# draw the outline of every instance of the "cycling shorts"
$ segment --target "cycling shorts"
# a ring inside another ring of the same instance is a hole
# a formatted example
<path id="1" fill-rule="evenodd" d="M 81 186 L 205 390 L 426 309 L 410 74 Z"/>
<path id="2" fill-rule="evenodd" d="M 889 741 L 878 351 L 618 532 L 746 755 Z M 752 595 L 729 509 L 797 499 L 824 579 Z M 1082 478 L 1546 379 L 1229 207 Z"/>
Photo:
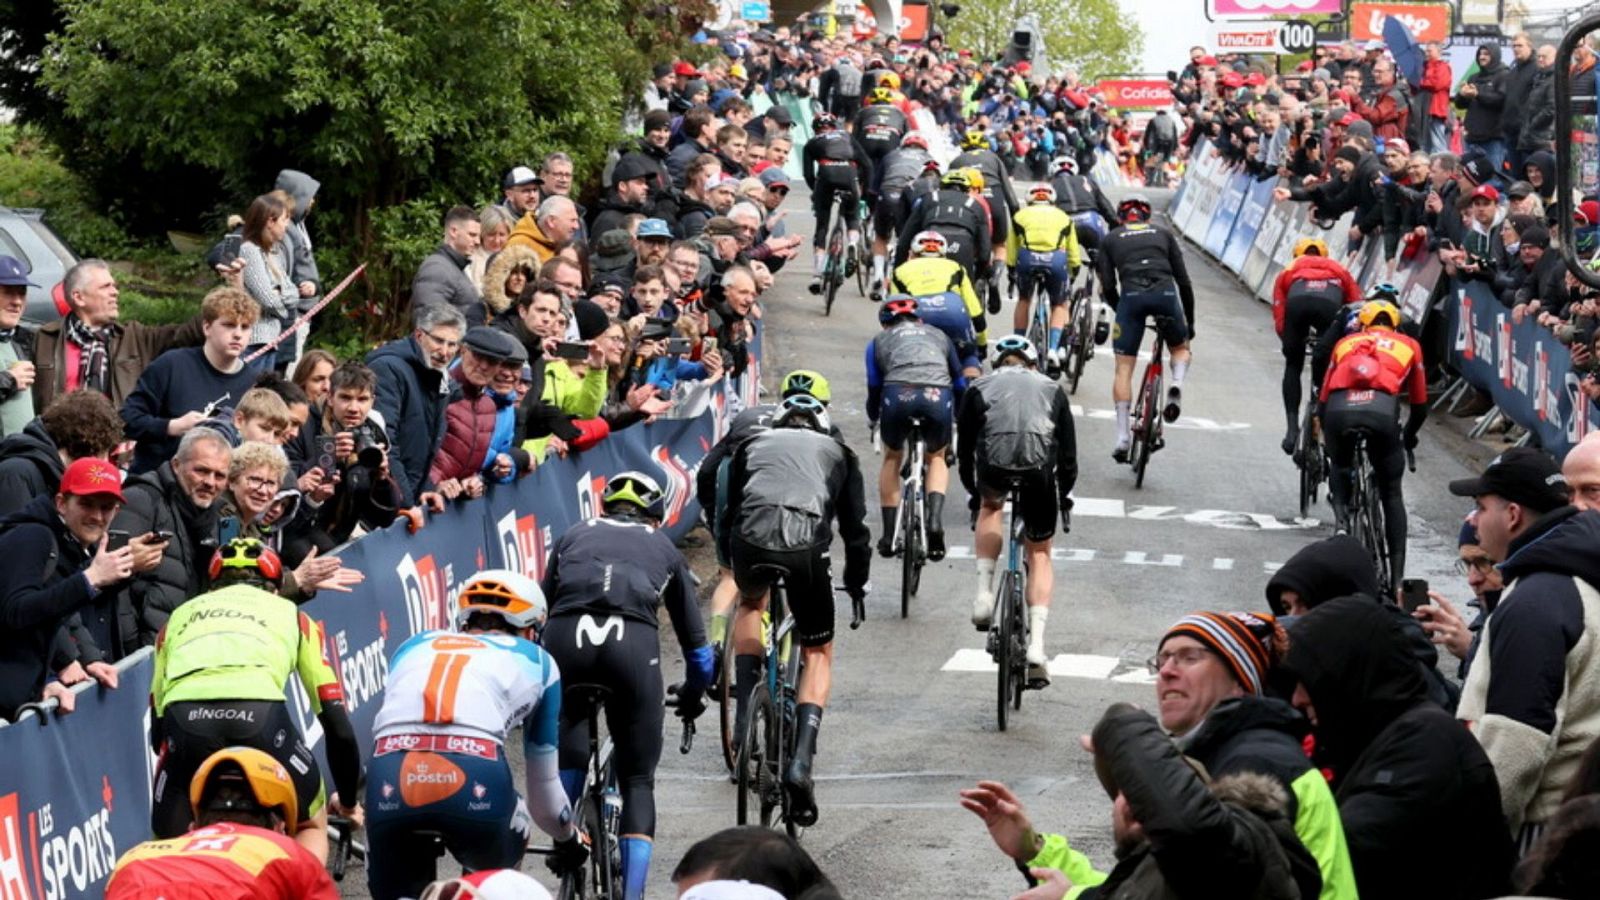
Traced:
<path id="1" fill-rule="evenodd" d="M 900 451 L 905 447 L 912 420 L 920 417 L 922 421 L 922 433 L 928 452 L 940 451 L 949 444 L 952 430 L 953 411 L 953 390 L 947 387 L 888 384 L 884 386 L 879 419 L 880 433 L 884 444 L 889 450 Z"/>
<path id="2" fill-rule="evenodd" d="M 1319 335 L 1324 334 L 1338 316 L 1343 304 L 1338 300 L 1314 294 L 1296 295 L 1292 290 L 1285 302 L 1283 313 L 1284 328 L 1281 337 L 1281 349 L 1284 356 L 1294 360 L 1304 360 L 1306 339 L 1314 332 Z"/>
<path id="3" fill-rule="evenodd" d="M 902 192 L 896 191 L 878 197 L 875 207 L 873 219 L 873 232 L 875 237 L 886 242 L 901 228 L 902 202 Z"/>
<path id="4" fill-rule="evenodd" d="M 814 238 L 814 248 L 826 247 L 831 213 L 836 197 L 836 192 L 844 195 L 840 200 L 840 212 L 850 230 L 859 229 L 860 197 L 855 164 L 832 162 L 818 165 L 812 197 L 816 226 Z"/>
<path id="5" fill-rule="evenodd" d="M 1098 248 L 1103 237 L 1108 230 L 1104 218 L 1096 211 L 1084 211 L 1070 214 L 1075 226 L 1075 232 L 1078 242 L 1083 249 Z"/>
<path id="6" fill-rule="evenodd" d="M 1159 325 L 1159 333 L 1169 347 L 1185 344 L 1188 339 L 1188 327 L 1177 289 L 1171 286 L 1163 290 L 1147 292 L 1123 292 L 1118 303 L 1113 334 L 1113 350 L 1116 355 L 1137 356 L 1148 317 L 1163 317 L 1171 321 Z"/>
<path id="7" fill-rule="evenodd" d="M 980 368 L 982 363 L 972 320 L 967 311 L 963 299 L 953 291 L 917 298 L 919 302 L 918 315 L 922 322 L 939 330 L 950 339 L 963 368 Z"/>
<path id="8" fill-rule="evenodd" d="M 735 537 L 733 541 L 733 571 L 736 584 L 743 597 L 756 597 L 765 594 L 777 578 L 776 570 L 782 572 L 789 611 L 795 620 L 795 634 L 803 647 L 821 647 L 833 642 L 835 623 L 830 554 L 827 547 L 782 551 L 759 548 Z"/>
<path id="9" fill-rule="evenodd" d="M 445 752 L 437 748 L 409 750 L 405 746 L 445 736 L 431 735 L 394 735 L 379 739 L 368 768 L 365 800 L 368 855 L 366 866 L 370 893 L 377 900 L 418 896 L 436 876 L 435 836 L 443 840 L 444 846 L 467 871 L 520 867 L 532 822 L 501 747 L 493 740 L 477 739 L 482 748 L 475 752 Z"/>
<path id="10" fill-rule="evenodd" d="M 1367 389 L 1334 391 L 1329 397 L 1322 414 L 1323 430 L 1331 464 L 1342 471 L 1353 465 L 1356 432 L 1366 431 L 1368 454 L 1381 486 L 1400 482 L 1405 466 L 1402 430 L 1398 420 L 1400 402 L 1397 397 L 1382 391 Z"/>
<path id="11" fill-rule="evenodd" d="M 161 717 L 164 739 L 157 763 L 152 802 L 151 827 L 156 839 L 174 838 L 187 832 L 193 820 L 189 792 L 191 780 L 205 760 L 217 751 L 234 746 L 247 746 L 266 752 L 284 766 L 294 784 L 298 801 L 298 819 L 305 824 L 325 806 L 324 786 L 316 758 L 304 742 L 284 701 L 218 701 L 180 701 L 169 704 Z"/>
<path id="12" fill-rule="evenodd" d="M 1018 251 L 1016 270 L 1019 299 L 1031 300 L 1034 277 L 1041 277 L 1044 290 L 1052 307 L 1062 305 L 1068 298 L 1067 286 L 1070 280 L 1067 263 L 1067 253 L 1063 250 L 1040 252 L 1023 248 Z"/>
<path id="13" fill-rule="evenodd" d="M 558 665 L 565 691 L 560 717 L 559 766 L 562 770 L 582 770 L 586 766 L 589 750 L 588 710 L 571 691 L 574 685 L 601 685 L 609 690 L 604 702 L 604 721 L 614 745 L 612 764 L 623 803 L 619 834 L 654 835 L 655 828 L 654 777 L 663 746 L 664 689 L 660 663 L 661 648 L 657 629 L 639 620 L 585 613 L 574 613 L 550 617 L 543 634 L 542 645 Z"/>
<path id="14" fill-rule="evenodd" d="M 1058 502 L 1053 472 L 1047 469 L 1011 470 L 991 466 L 980 462 L 976 469 L 979 494 L 985 504 L 992 508 L 1003 505 L 1008 497 L 1010 488 L 1014 482 L 1020 486 L 1021 514 L 1023 518 L 1025 539 L 1032 541 L 1048 541 L 1055 535 L 1058 512 Z"/>

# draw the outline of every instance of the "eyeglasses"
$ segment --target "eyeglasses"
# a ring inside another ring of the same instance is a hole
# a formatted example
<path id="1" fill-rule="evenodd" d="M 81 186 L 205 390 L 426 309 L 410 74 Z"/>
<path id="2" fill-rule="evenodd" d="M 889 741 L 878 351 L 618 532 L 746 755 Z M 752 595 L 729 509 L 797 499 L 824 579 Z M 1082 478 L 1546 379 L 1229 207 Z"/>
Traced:
<path id="1" fill-rule="evenodd" d="M 270 479 L 257 476 L 247 476 L 243 478 L 244 484 L 248 491 L 252 492 L 278 488 L 279 482 Z"/>
<path id="2" fill-rule="evenodd" d="M 1494 561 L 1486 556 L 1467 559 L 1459 558 L 1455 561 L 1454 568 L 1458 574 L 1464 576 L 1474 569 L 1481 574 L 1488 574 L 1494 569 L 1495 565 Z"/>
<path id="3" fill-rule="evenodd" d="M 442 338 L 430 332 L 420 332 L 432 342 L 444 349 L 452 350 L 457 349 L 461 346 L 461 341 L 444 338 Z"/>
<path id="4" fill-rule="evenodd" d="M 1202 647 L 1186 647 L 1162 652 L 1146 661 L 1147 670 L 1153 675 L 1159 674 L 1168 662 L 1175 661 L 1180 669 L 1191 668 L 1209 655 L 1215 655 L 1215 651 Z"/>

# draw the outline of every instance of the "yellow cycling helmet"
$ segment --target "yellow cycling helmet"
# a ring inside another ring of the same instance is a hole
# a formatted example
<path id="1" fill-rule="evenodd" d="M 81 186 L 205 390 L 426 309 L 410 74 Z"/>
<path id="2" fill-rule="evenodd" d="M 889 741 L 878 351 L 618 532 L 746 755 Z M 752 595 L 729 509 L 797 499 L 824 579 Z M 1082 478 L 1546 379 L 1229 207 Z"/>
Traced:
<path id="1" fill-rule="evenodd" d="M 975 167 L 966 167 L 971 188 L 972 190 L 983 191 L 986 185 L 984 175 L 982 171 Z"/>
<path id="2" fill-rule="evenodd" d="M 895 99 L 893 90 L 881 86 L 873 90 L 870 98 L 870 102 L 876 104 L 889 104 L 893 103 Z"/>
<path id="3" fill-rule="evenodd" d="M 984 149 L 988 148 L 989 144 L 986 133 L 980 129 L 970 129 L 965 132 L 962 142 L 962 148 L 967 150 Z"/>
<path id="4" fill-rule="evenodd" d="M 1358 312 L 1358 319 L 1362 328 L 1369 328 L 1378 325 L 1383 325 L 1390 328 L 1398 328 L 1401 318 L 1400 310 L 1392 303 L 1381 300 L 1376 300 L 1365 303 Z"/>
<path id="5" fill-rule="evenodd" d="M 825 404 L 831 403 L 831 391 L 829 383 L 823 375 L 813 370 L 796 370 L 787 374 L 781 382 L 781 396 L 785 398 L 798 393 L 809 394 Z"/>
<path id="6" fill-rule="evenodd" d="M 957 168 L 947 172 L 942 176 L 941 183 L 944 187 L 965 191 L 972 188 L 972 181 L 970 175 L 971 169 Z"/>
<path id="7" fill-rule="evenodd" d="M 189 792 L 192 813 L 197 820 L 205 811 L 232 810 L 252 811 L 260 807 L 275 812 L 284 820 L 287 834 L 294 835 L 298 825 L 298 799 L 293 782 L 286 768 L 270 755 L 258 749 L 244 746 L 232 746 L 213 753 L 201 765 L 191 780 Z M 244 793 L 254 800 L 253 804 L 236 790 L 223 790 L 230 785 L 244 788 Z"/>
<path id="8" fill-rule="evenodd" d="M 1298 258 L 1314 251 L 1314 255 L 1325 257 L 1329 256 L 1329 248 L 1323 240 L 1313 237 L 1305 237 L 1298 240 L 1294 246 L 1293 257 Z"/>
<path id="9" fill-rule="evenodd" d="M 898 90 L 902 84 L 900 76 L 896 73 L 890 70 L 879 77 L 879 87 L 894 90 Z"/>

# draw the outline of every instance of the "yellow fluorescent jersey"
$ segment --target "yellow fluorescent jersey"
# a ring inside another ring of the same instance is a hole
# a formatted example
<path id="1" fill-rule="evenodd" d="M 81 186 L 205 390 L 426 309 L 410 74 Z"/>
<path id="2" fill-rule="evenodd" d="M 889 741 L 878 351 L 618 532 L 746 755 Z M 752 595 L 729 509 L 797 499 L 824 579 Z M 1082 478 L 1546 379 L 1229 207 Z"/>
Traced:
<path id="1" fill-rule="evenodd" d="M 1020 248 L 1039 253 L 1046 253 L 1062 250 L 1066 251 L 1069 267 L 1075 271 L 1082 263 L 1081 251 L 1072 217 L 1054 205 L 1038 203 L 1027 205 L 1012 216 L 1014 225 L 1008 238 L 1008 264 L 1015 266 Z"/>
<path id="2" fill-rule="evenodd" d="M 896 290 L 918 297 L 950 292 L 960 296 L 970 317 L 976 322 L 984 313 L 984 309 L 964 268 L 956 261 L 947 257 L 915 257 L 895 268 L 893 275 L 893 284 Z"/>

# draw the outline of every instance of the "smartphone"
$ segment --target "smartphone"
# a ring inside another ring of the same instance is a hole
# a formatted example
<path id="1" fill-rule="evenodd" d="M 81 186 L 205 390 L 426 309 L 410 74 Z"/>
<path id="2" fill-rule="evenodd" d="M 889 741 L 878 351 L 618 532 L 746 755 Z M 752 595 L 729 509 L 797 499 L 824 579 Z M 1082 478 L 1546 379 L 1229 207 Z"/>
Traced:
<path id="1" fill-rule="evenodd" d="M 1413 613 L 1420 607 L 1431 603 L 1428 596 L 1429 586 L 1427 580 L 1423 579 L 1408 578 L 1401 581 L 1401 606 L 1408 613 Z"/>
<path id="2" fill-rule="evenodd" d="M 240 254 L 242 242 L 242 233 L 230 233 L 223 238 L 223 250 L 222 257 L 225 264 L 230 263 L 237 258 Z"/>
<path id="3" fill-rule="evenodd" d="M 337 435 L 323 434 L 316 437 L 317 449 L 316 466 L 321 469 L 324 477 L 331 477 L 337 470 Z"/>
<path id="4" fill-rule="evenodd" d="M 219 525 L 219 538 L 220 544 L 226 544 L 239 536 L 240 532 L 240 523 L 237 517 L 231 516 L 221 518 Z"/>
<path id="5" fill-rule="evenodd" d="M 701 357 L 703 358 L 708 355 L 715 354 L 718 348 L 718 341 L 716 337 L 712 336 L 708 336 L 702 339 L 702 344 Z"/>
<path id="6" fill-rule="evenodd" d="M 157 530 L 150 533 L 156 537 L 158 543 L 169 543 L 175 536 L 173 531 Z"/>
<path id="7" fill-rule="evenodd" d="M 668 340 L 667 345 L 667 353 L 671 355 L 681 356 L 686 355 L 692 351 L 693 347 L 693 343 L 690 339 L 682 337 L 673 337 Z"/>
<path id="8" fill-rule="evenodd" d="M 106 549 L 109 551 L 115 551 L 127 546 L 130 541 L 130 533 L 124 530 L 114 530 L 107 530 L 107 538 Z"/>
<path id="9" fill-rule="evenodd" d="M 589 344 L 577 342 L 558 342 L 553 351 L 556 358 L 565 360 L 578 361 L 587 359 L 589 355 Z"/>

